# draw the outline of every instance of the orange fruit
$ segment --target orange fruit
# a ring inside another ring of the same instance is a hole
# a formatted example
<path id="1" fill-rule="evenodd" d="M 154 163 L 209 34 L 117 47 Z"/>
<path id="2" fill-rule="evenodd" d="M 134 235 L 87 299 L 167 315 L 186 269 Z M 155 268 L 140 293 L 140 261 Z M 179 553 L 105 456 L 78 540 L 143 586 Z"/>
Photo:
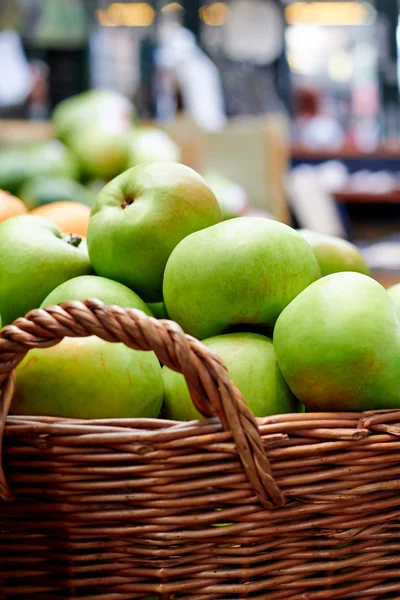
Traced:
<path id="1" fill-rule="evenodd" d="M 0 222 L 12 217 L 19 215 L 24 214 L 28 212 L 26 207 L 22 201 L 16 197 L 9 193 L 3 190 L 0 190 Z"/>
<path id="2" fill-rule="evenodd" d="M 31 211 L 31 214 L 43 217 L 53 222 L 63 233 L 67 234 L 71 233 L 80 235 L 85 237 L 87 233 L 90 211 L 89 207 L 80 203 L 71 201 L 57 201 L 38 207 Z"/>

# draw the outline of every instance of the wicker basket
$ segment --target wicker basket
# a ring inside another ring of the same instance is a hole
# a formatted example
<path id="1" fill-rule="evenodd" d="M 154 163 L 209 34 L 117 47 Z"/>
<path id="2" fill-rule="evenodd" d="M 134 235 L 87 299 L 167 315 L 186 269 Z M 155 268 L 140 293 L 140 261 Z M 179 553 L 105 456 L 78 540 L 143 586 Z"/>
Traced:
<path id="1" fill-rule="evenodd" d="M 157 595 L 162 599 L 221 600 L 252 598 L 271 600 L 326 600 L 350 598 L 368 600 L 400 598 L 400 411 L 360 414 L 292 414 L 254 420 L 219 359 L 194 338 L 184 335 L 175 323 L 151 319 L 138 311 L 105 306 L 97 300 L 34 311 L 0 333 L 0 375 L 3 385 L 0 430 L 3 445 L 4 472 L 0 472 L 0 596 L 2 600 L 78 598 L 89 600 L 125 600 Z M 185 374 L 195 405 L 206 415 L 218 415 L 199 422 L 181 423 L 159 420 L 80 421 L 51 418 L 9 417 L 5 423 L 14 385 L 13 369 L 30 348 L 53 346 L 65 336 L 96 336 L 143 350 L 154 349 L 161 362 Z"/>

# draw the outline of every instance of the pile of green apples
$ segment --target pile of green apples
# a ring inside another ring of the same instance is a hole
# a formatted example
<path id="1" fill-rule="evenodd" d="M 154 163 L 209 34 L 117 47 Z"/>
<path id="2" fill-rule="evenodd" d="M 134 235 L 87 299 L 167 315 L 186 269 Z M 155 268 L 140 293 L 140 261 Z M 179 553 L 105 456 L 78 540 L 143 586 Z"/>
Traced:
<path id="1" fill-rule="evenodd" d="M 297 230 L 271 219 L 247 216 L 224 220 L 214 194 L 204 179 L 192 169 L 171 161 L 136 166 L 113 179 L 100 191 L 92 207 L 87 240 L 62 232 L 44 218 L 30 215 L 17 216 L 0 224 L 0 311 L 4 326 L 33 309 L 69 301 L 96 298 L 108 304 L 139 309 L 150 317 L 171 319 L 221 357 L 256 417 L 307 410 L 324 411 L 355 411 L 400 406 L 400 296 L 398 287 L 387 291 L 369 275 L 368 268 L 357 248 L 349 242 L 305 230 Z M 30 351 L 17 369 L 13 414 L 43 415 L 84 419 L 162 417 L 178 420 L 193 420 L 201 417 L 193 405 L 183 376 L 161 365 L 153 352 L 141 352 L 94 337 L 78 339 L 68 337 L 55 347 Z"/>
<path id="2" fill-rule="evenodd" d="M 137 121 L 135 106 L 129 99 L 116 91 L 104 89 L 93 89 L 68 98 L 59 103 L 51 116 L 54 138 L 42 141 L 0 145 L 0 188 L 20 198 L 29 210 L 48 204 L 60 201 L 76 202 L 91 207 L 98 193 L 107 182 L 133 166 L 158 162 L 181 162 L 181 150 L 173 138 L 155 124 L 142 124 Z M 204 172 L 204 177 L 216 196 L 224 220 L 249 213 L 251 207 L 245 191 L 239 185 L 220 173 L 211 170 Z"/>
<path id="3" fill-rule="evenodd" d="M 131 101 L 121 94 L 111 90 L 94 89 L 65 99 L 56 107 L 51 117 L 54 137 L 48 140 L 0 146 L 0 188 L 17 196 L 31 209 L 57 201 L 72 201 L 91 206 L 99 189 L 108 181 L 130 167 L 145 163 L 180 160 L 180 150 L 176 143 L 163 131 L 157 127 L 139 125 L 136 121 L 136 111 Z"/>

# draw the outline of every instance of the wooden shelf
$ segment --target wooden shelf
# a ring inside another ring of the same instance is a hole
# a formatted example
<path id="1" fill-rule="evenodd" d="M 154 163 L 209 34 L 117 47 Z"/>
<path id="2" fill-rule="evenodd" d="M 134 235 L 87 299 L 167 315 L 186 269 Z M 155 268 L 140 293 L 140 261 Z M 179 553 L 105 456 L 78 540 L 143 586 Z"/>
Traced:
<path id="1" fill-rule="evenodd" d="M 49 121 L 2 120 L 0 122 L 0 143 L 20 143 L 46 140 L 53 137 L 54 133 L 52 125 Z"/>
<path id="2" fill-rule="evenodd" d="M 363 152 L 351 146 L 345 146 L 338 150 L 314 150 L 302 145 L 294 144 L 291 147 L 291 156 L 292 160 L 300 161 L 315 160 L 337 160 L 360 159 L 371 159 L 375 160 L 380 159 L 400 159 L 400 143 L 395 143 L 391 144 L 387 143 L 382 145 L 371 153 Z"/>
<path id="3" fill-rule="evenodd" d="M 399 190 L 395 190 L 385 193 L 377 193 L 359 192 L 351 190 L 342 190 L 333 194 L 337 203 L 376 203 L 393 204 L 400 203 L 400 188 Z"/>

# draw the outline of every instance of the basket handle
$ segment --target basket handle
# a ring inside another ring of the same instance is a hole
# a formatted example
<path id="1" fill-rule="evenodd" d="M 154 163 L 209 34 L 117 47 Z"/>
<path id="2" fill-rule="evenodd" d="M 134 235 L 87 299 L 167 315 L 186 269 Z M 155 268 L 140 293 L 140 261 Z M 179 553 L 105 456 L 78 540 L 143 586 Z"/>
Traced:
<path id="1" fill-rule="evenodd" d="M 199 412 L 206 416 L 218 416 L 225 431 L 231 432 L 249 482 L 260 502 L 267 508 L 283 505 L 285 500 L 273 477 L 270 465 L 265 453 L 256 421 L 237 387 L 230 381 L 226 368 L 220 358 L 196 339 L 185 334 L 175 322 L 148 317 L 139 310 L 106 305 L 98 300 L 88 300 L 84 302 L 71 301 L 43 309 L 32 310 L 25 318 L 20 318 L 0 331 L 0 497 L 6 499 L 10 495 L 2 467 L 2 439 L 14 389 L 14 370 L 30 349 L 51 347 L 61 342 L 64 337 L 85 337 L 95 335 L 104 340 L 116 343 L 123 343 L 130 348 L 144 351 L 153 350 L 163 364 L 184 375 L 193 401 Z"/>

